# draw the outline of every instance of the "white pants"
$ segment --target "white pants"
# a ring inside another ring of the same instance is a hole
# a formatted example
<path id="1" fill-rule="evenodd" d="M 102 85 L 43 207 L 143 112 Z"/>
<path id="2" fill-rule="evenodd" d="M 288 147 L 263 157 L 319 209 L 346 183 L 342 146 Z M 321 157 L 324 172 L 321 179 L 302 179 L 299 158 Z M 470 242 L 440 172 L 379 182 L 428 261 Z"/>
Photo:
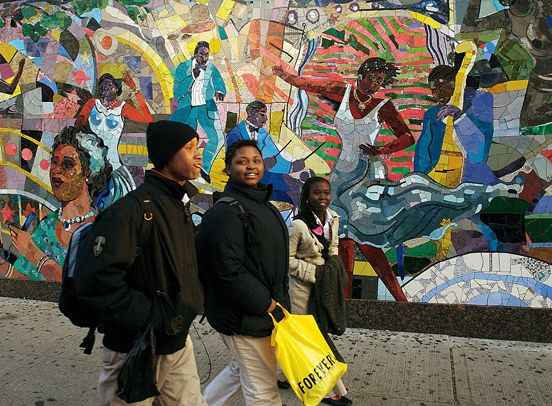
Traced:
<path id="1" fill-rule="evenodd" d="M 185 347 L 177 352 L 167 355 L 159 355 L 157 361 L 157 385 L 160 395 L 154 398 L 149 398 L 141 402 L 131 403 L 135 406 L 208 406 L 201 394 L 200 383 L 193 348 L 193 343 L 188 335 Z M 103 359 L 103 368 L 100 374 L 98 385 L 98 392 L 100 400 L 100 406 L 114 406 L 127 405 L 127 403 L 118 398 L 114 393 L 118 390 L 117 381 L 118 373 L 122 366 L 126 354 L 104 348 Z"/>
<path id="2" fill-rule="evenodd" d="M 242 392 L 247 406 L 275 406 L 282 405 L 277 385 L 276 368 L 276 359 L 270 336 L 261 338 L 240 335 L 230 336 L 220 334 L 225 345 L 233 352 L 233 357 L 230 363 L 207 387 L 204 392 L 204 396 L 209 406 L 222 406 L 236 399 Z"/>

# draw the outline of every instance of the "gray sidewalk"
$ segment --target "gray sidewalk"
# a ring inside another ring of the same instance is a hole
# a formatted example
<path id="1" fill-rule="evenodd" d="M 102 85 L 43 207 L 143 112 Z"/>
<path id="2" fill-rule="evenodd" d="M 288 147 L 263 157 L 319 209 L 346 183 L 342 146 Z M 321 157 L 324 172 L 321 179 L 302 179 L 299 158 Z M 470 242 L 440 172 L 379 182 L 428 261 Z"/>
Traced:
<path id="1" fill-rule="evenodd" d="M 334 341 L 348 362 L 349 369 L 343 380 L 356 406 L 381 405 L 485 405 L 552 405 L 552 344 L 461 338 L 450 336 L 354 329 L 350 329 Z M 101 349 L 101 336 L 97 335 L 97 343 L 91 356 L 84 355 L 78 346 L 86 330 L 75 327 L 59 312 L 55 303 L 6 298 L 0 298 L 0 406 L 48 406 L 52 405 L 75 406 L 97 404 L 96 383 L 100 367 Z M 196 321 L 191 333 L 194 342 L 200 378 L 207 383 L 228 363 L 230 356 L 217 334 L 205 322 L 202 326 Z M 301 405 L 291 390 L 280 391 L 284 405 L 295 406 Z M 245 405 L 241 398 L 233 405 Z"/>

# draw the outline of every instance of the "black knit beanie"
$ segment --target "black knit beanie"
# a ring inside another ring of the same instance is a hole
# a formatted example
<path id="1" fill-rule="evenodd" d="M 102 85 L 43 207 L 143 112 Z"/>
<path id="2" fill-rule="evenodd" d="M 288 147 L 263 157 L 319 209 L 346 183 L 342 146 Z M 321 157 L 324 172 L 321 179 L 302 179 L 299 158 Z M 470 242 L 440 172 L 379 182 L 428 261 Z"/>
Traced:
<path id="1" fill-rule="evenodd" d="M 186 144 L 194 138 L 199 138 L 197 132 L 190 126 L 180 122 L 163 120 L 149 123 L 147 129 L 147 144 L 148 154 L 151 161 L 156 169 L 162 169 L 179 150 Z"/>

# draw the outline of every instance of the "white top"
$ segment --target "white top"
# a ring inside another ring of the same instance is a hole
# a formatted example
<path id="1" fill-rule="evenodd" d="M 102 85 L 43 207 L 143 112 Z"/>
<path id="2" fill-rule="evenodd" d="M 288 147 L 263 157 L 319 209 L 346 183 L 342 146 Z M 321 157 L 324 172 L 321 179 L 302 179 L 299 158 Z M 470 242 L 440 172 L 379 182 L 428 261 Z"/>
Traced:
<path id="1" fill-rule="evenodd" d="M 349 99 L 352 86 L 348 83 L 346 91 L 339 108 L 334 118 L 334 123 L 341 138 L 342 142 L 341 151 L 335 165 L 337 170 L 344 172 L 351 172 L 355 170 L 358 164 L 360 152 L 359 145 L 363 144 L 374 145 L 377 137 L 382 126 L 378 119 L 378 113 L 381 108 L 388 100 L 384 99 L 364 117 L 360 119 L 355 119 L 350 110 L 349 103 Z"/>
<path id="2" fill-rule="evenodd" d="M 314 213 L 313 213 L 317 224 L 323 227 L 323 231 L 324 237 L 328 240 L 332 241 L 332 233 L 331 226 L 332 228 L 333 217 L 329 209 L 326 209 L 325 217 L 325 221 L 323 225 L 322 223 L 318 216 Z"/>
<path id="3" fill-rule="evenodd" d="M 123 101 L 120 105 L 110 109 L 103 105 L 100 99 L 96 99 L 94 107 L 90 110 L 89 121 L 91 130 L 101 138 L 108 150 L 107 158 L 115 171 L 122 166 L 118 151 L 118 145 L 124 125 L 124 118 L 122 115 L 122 110 L 126 103 Z"/>
<path id="4" fill-rule="evenodd" d="M 245 127 L 248 134 L 251 140 L 259 141 L 258 140 L 258 131 L 252 131 L 250 130 L 250 126 L 257 127 L 248 121 L 246 121 L 246 123 Z"/>
<path id="5" fill-rule="evenodd" d="M 199 77 L 195 78 L 191 88 L 191 106 L 198 106 L 205 105 L 206 102 L 203 91 L 204 84 L 205 72 L 196 61 L 194 57 L 192 64 L 192 77 L 193 75 L 193 70 L 197 67 L 199 67 Z"/>

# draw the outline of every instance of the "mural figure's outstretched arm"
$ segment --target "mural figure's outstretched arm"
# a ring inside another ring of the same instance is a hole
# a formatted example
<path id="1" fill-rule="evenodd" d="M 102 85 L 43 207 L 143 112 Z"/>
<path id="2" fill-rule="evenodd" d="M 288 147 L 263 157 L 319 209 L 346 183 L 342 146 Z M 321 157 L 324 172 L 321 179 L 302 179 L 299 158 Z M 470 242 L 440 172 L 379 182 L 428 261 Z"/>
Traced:
<path id="1" fill-rule="evenodd" d="M 310 93 L 314 93 L 328 98 L 337 101 L 341 102 L 345 93 L 346 87 L 345 82 L 327 81 L 326 80 L 313 82 L 306 79 L 291 75 L 287 73 L 279 66 L 272 67 L 273 73 L 289 84 L 304 90 Z"/>

